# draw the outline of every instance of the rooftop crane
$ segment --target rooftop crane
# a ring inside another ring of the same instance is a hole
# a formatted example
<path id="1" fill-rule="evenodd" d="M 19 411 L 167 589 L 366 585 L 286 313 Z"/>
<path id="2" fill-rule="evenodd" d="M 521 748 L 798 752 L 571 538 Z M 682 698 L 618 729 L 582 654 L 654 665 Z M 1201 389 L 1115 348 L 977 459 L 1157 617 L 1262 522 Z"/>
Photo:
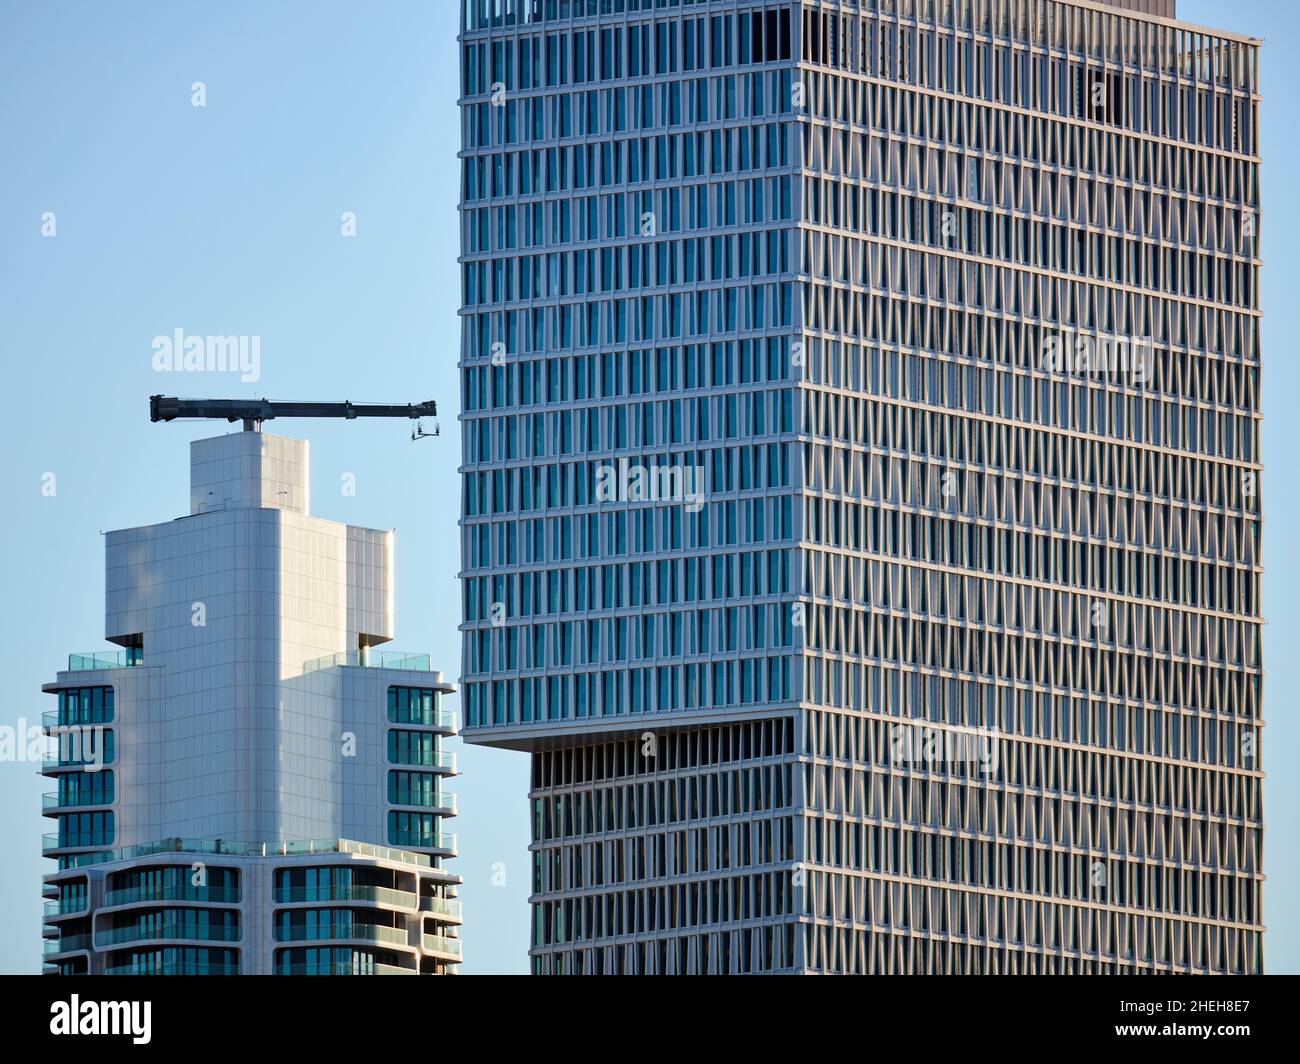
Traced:
<path id="1" fill-rule="evenodd" d="M 280 417 L 356 419 L 362 417 L 380 417 L 418 419 L 425 416 L 437 416 L 436 401 L 405 405 L 357 404 L 350 402 L 287 402 L 262 399 L 183 399 L 153 394 L 150 398 L 150 418 L 152 422 L 168 422 L 179 419 L 222 419 L 232 422 L 242 419 L 244 431 L 259 431 L 262 422 Z M 437 427 L 429 434 L 418 425 L 411 438 L 416 439 L 439 434 Z"/>

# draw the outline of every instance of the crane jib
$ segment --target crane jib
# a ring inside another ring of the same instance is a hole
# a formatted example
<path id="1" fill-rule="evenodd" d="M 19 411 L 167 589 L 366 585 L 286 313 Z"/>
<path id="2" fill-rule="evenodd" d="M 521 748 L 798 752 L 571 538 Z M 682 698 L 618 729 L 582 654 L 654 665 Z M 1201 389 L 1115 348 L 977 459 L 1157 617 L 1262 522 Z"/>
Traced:
<path id="1" fill-rule="evenodd" d="M 185 399 L 155 395 L 150 397 L 150 417 L 153 422 L 181 419 L 223 419 L 231 422 L 242 420 L 246 426 L 280 417 L 356 419 L 362 417 L 379 417 L 416 419 L 437 416 L 436 401 L 405 405 L 361 404 L 350 402 L 287 402 L 262 399 Z"/>

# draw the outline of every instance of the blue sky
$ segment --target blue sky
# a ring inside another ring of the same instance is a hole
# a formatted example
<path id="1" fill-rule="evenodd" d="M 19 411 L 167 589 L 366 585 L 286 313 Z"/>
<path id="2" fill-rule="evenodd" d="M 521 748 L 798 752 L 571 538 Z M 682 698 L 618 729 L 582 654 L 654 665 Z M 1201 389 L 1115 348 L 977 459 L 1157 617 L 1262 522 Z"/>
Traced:
<path id="1" fill-rule="evenodd" d="M 4 544 L 0 554 L 0 726 L 35 720 L 52 702 L 39 691 L 72 652 L 103 648 L 103 530 L 164 521 L 187 511 L 188 440 L 213 433 L 210 426 L 149 424 L 146 398 L 153 392 L 395 402 L 439 399 L 443 437 L 411 443 L 405 422 L 306 423 L 279 431 L 313 440 L 313 509 L 322 517 L 397 530 L 397 649 L 429 652 L 451 677 L 459 671 L 457 412 L 457 3 L 438 2 L 105 3 L 0 1 L 0 363 L 6 399 L 0 425 Z M 1297 215 L 1287 195 L 1300 184 L 1293 111 L 1300 89 L 1296 7 L 1285 0 L 1179 0 L 1182 19 L 1264 37 L 1264 444 L 1266 668 L 1266 963 L 1270 971 L 1300 971 L 1300 915 L 1290 900 L 1300 892 L 1300 791 L 1293 766 L 1300 739 L 1292 693 L 1300 687 L 1300 578 L 1291 547 L 1300 540 L 1291 410 L 1300 386 L 1288 340 L 1297 333 Z M 467 748 L 456 742 L 461 758 L 458 872 L 464 877 L 466 973 L 525 971 L 528 936 L 527 761 L 525 754 Z M 39 971 L 40 947 L 41 793 L 51 787 L 29 762 L 3 762 L 0 773 L 0 972 Z M 151 370 L 152 338 L 181 328 L 188 333 L 261 336 L 262 380 L 249 385 L 218 376 L 161 377 Z M 357 218 L 356 238 L 339 236 L 344 211 Z M 347 471 L 356 474 L 357 494 L 344 497 L 338 484 Z M 191 106 L 193 83 L 206 85 L 207 107 Z M 57 236 L 41 236 L 43 213 L 54 212 Z M 56 495 L 41 494 L 45 473 L 55 473 Z"/>

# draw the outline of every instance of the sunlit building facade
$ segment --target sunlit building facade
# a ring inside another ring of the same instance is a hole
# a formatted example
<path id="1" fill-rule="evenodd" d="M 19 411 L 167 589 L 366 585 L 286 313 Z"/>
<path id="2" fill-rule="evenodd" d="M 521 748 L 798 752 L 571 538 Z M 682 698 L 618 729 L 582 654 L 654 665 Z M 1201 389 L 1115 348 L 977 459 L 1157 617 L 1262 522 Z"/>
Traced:
<path id="1" fill-rule="evenodd" d="M 245 430 L 191 443 L 190 513 L 171 522 L 107 532 L 105 635 L 116 650 L 70 655 L 67 668 L 42 689 L 58 699 L 43 721 L 52 743 L 42 770 L 55 788 L 43 801 L 53 829 L 43 844 L 56 869 L 45 877 L 45 971 L 50 974 L 443 974 L 461 961 L 459 878 L 445 867 L 457 847 L 443 823 L 458 810 L 445 784 L 456 772 L 455 756 L 441 746 L 457 729 L 455 713 L 441 700 L 456 689 L 431 670 L 428 656 L 380 651 L 393 635 L 393 532 L 336 523 L 310 514 L 307 442 Z"/>
<path id="2" fill-rule="evenodd" d="M 1260 972 L 1261 967 L 1258 41 L 1174 22 L 1173 2 L 1053 0 L 702 0 L 466 0 L 462 28 L 463 675 L 467 740 L 530 752 L 535 973 L 995 973 Z"/>

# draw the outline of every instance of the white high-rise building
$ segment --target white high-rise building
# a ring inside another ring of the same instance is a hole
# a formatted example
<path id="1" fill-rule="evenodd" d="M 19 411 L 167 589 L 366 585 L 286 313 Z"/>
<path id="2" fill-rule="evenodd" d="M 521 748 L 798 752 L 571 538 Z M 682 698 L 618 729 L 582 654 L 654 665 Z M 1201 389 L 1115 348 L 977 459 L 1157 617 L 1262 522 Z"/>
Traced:
<path id="1" fill-rule="evenodd" d="M 441 867 L 456 849 L 442 822 L 456 810 L 444 786 L 456 763 L 440 744 L 456 731 L 455 715 L 440 700 L 455 688 L 429 669 L 429 658 L 374 651 L 393 637 L 393 533 L 315 518 L 309 512 L 308 443 L 248 430 L 191 443 L 191 512 L 171 522 L 111 532 L 106 537 L 106 639 L 121 648 L 117 653 L 76 655 L 45 690 L 59 699 L 44 721 L 57 746 L 43 769 L 58 785 L 44 803 L 58 830 L 45 838 L 45 853 L 59 864 L 46 880 L 46 971 L 61 973 L 440 973 L 460 961 L 458 878 Z"/>

